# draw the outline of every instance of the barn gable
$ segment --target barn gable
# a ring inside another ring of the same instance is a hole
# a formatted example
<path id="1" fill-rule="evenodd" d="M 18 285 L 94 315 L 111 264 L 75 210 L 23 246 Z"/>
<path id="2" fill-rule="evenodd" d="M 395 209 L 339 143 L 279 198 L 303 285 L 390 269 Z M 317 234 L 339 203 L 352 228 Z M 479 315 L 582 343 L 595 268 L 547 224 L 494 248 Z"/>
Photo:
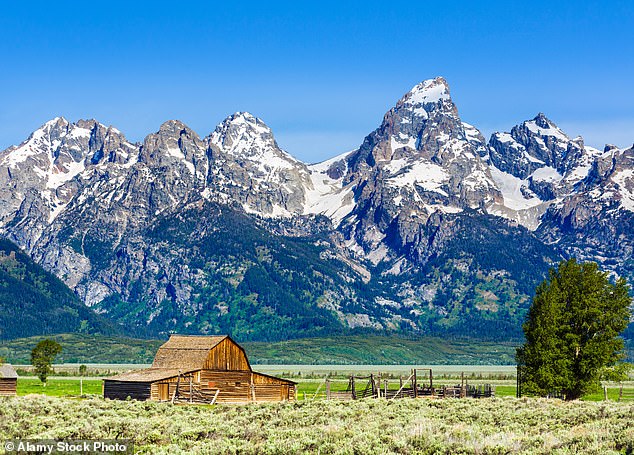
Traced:
<path id="1" fill-rule="evenodd" d="M 168 341 L 160 347 L 155 357 L 152 368 L 178 369 L 185 371 L 191 371 L 203 369 L 208 370 L 233 371 L 252 371 L 244 349 L 228 336 L 194 336 L 172 335 Z"/>

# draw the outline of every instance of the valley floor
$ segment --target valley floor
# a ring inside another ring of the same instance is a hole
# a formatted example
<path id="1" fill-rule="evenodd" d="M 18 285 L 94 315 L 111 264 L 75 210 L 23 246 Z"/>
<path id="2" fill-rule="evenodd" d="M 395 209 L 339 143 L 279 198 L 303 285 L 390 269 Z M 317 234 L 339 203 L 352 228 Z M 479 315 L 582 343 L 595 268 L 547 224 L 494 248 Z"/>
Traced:
<path id="1" fill-rule="evenodd" d="M 17 395 L 22 396 L 33 394 L 70 398 L 77 398 L 88 396 L 102 396 L 102 378 L 93 377 L 81 378 L 76 376 L 56 377 L 49 377 L 46 387 L 38 378 L 31 376 L 22 376 L 18 379 L 17 390 Z M 290 378 L 297 382 L 297 400 L 304 401 L 326 399 L 325 377 L 300 377 L 283 374 L 283 377 Z M 472 377 L 467 378 L 467 383 L 473 385 L 492 384 L 495 388 L 495 397 L 516 397 L 516 381 L 511 379 L 501 379 L 501 377 Z M 611 401 L 620 401 L 620 392 L 624 392 L 626 399 L 634 395 L 634 381 L 627 381 L 623 383 L 604 383 L 607 390 L 607 399 Z M 329 380 L 331 391 L 336 392 L 346 391 L 350 382 L 341 375 Z M 460 383 L 460 378 L 439 376 L 434 383 L 436 387 L 456 385 Z M 582 401 L 605 401 L 604 391 L 600 390 L 582 397 Z M 393 391 L 399 388 L 399 379 L 391 379 L 389 383 L 389 389 Z"/>
<path id="2" fill-rule="evenodd" d="M 139 453 L 282 454 L 318 453 L 323 454 L 369 454 L 386 453 L 409 454 L 502 454 L 506 453 L 549 454 L 585 453 L 590 454 L 632 453 L 634 449 L 634 403 L 594 402 L 564 402 L 557 400 L 514 398 L 432 400 L 428 399 L 377 400 L 373 399 L 344 402 L 322 400 L 254 405 L 174 406 L 167 403 L 104 400 L 100 398 L 77 399 L 30 395 L 21 397 L 0 399 L 0 440 L 20 438 L 79 439 L 131 439 Z"/>
<path id="3" fill-rule="evenodd" d="M 515 362 L 515 350 L 521 342 L 496 342 L 473 339 L 446 339 L 431 337 L 411 339 L 396 337 L 369 335 L 365 336 L 355 335 L 324 338 L 310 338 L 273 342 L 246 342 L 240 343 L 245 349 L 251 364 L 270 365 L 300 364 L 307 365 L 356 365 L 367 364 L 402 365 L 409 364 L 496 365 L 509 365 Z M 63 351 L 55 360 L 60 363 L 142 364 L 151 363 L 158 348 L 166 340 L 140 339 L 80 334 L 58 334 L 47 336 L 39 336 L 9 340 L 0 340 L 0 356 L 14 364 L 29 363 L 31 351 L 40 340 L 47 338 L 53 339 L 62 345 Z"/>

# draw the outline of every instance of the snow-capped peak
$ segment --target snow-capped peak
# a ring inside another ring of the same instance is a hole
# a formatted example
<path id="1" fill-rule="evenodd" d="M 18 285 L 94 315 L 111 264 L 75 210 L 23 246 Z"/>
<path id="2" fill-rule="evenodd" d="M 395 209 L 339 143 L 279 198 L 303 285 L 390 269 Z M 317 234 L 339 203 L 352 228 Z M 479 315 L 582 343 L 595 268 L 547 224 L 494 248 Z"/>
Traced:
<path id="1" fill-rule="evenodd" d="M 432 103 L 436 103 L 442 100 L 450 100 L 450 94 L 449 87 L 445 79 L 441 77 L 436 77 L 436 78 L 423 81 L 412 88 L 401 100 L 405 104 L 416 106 Z"/>
<path id="2" fill-rule="evenodd" d="M 62 117 L 57 117 L 48 121 L 30 135 L 27 140 L 17 146 L 7 149 L 3 154 L 0 164 L 8 165 L 12 168 L 29 159 L 39 156 L 46 156 L 46 161 L 52 161 L 55 159 L 54 152 L 59 148 L 63 141 L 68 142 L 76 141 L 85 136 L 90 137 L 90 131 L 84 128 L 72 124 Z"/>
<path id="3" fill-rule="evenodd" d="M 50 127 L 48 128 L 58 125 L 69 125 L 67 124 L 71 123 L 62 116 L 58 116 L 46 122 L 40 129 L 44 129 L 46 127 Z"/>
<path id="4" fill-rule="evenodd" d="M 228 117 L 216 128 L 215 132 L 231 130 L 238 132 L 244 136 L 247 136 L 255 139 L 264 136 L 272 138 L 273 135 L 271 129 L 260 119 L 247 112 L 237 112 Z"/>
<path id="5" fill-rule="evenodd" d="M 271 129 L 261 120 L 247 112 L 237 112 L 223 120 L 216 128 L 210 136 L 210 142 L 228 153 L 236 154 L 240 154 L 253 145 L 266 146 L 274 145 L 274 139 Z"/>
<path id="6" fill-rule="evenodd" d="M 538 113 L 536 117 L 531 120 L 524 122 L 524 125 L 533 133 L 542 136 L 552 136 L 559 140 L 567 142 L 571 140 L 559 127 L 542 113 Z"/>
<path id="7" fill-rule="evenodd" d="M 247 159 L 265 164 L 270 168 L 290 168 L 303 164 L 284 151 L 280 149 L 275 140 L 271 129 L 260 119 L 247 112 L 236 112 L 224 120 L 209 137 L 209 143 L 225 153 L 243 159 Z"/>

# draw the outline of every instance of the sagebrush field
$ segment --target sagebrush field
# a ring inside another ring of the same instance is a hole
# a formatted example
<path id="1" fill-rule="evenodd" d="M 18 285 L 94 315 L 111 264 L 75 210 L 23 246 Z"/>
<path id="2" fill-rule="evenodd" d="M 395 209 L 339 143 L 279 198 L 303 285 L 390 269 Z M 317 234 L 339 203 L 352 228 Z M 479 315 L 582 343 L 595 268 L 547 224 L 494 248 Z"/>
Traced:
<path id="1" fill-rule="evenodd" d="M 282 454 L 317 453 L 324 454 L 504 454 L 508 453 L 553 454 L 587 453 L 592 454 L 629 453 L 634 452 L 634 404 L 607 402 L 563 402 L 558 400 L 501 398 L 476 400 L 472 399 L 416 400 L 407 399 L 390 401 L 371 399 L 348 402 L 318 400 L 314 401 L 251 405 L 175 406 L 165 403 L 105 400 L 100 398 L 75 399 L 31 395 L 0 400 L 0 440 L 14 438 L 92 439 L 99 438 L 128 438 L 133 440 L 139 453 Z"/>

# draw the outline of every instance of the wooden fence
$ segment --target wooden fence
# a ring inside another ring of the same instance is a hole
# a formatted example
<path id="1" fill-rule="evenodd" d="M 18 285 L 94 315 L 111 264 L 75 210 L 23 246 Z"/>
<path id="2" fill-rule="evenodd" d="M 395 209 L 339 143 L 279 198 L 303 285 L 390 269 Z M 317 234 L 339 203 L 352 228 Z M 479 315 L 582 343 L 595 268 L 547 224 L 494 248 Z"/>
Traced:
<path id="1" fill-rule="evenodd" d="M 469 385 L 462 373 L 460 385 L 434 385 L 432 369 L 413 369 L 411 375 L 407 378 L 394 379 L 372 374 L 368 376 L 350 376 L 346 391 L 332 391 L 330 380 L 326 378 L 325 385 L 326 399 L 351 400 L 366 398 L 382 398 L 386 399 L 409 398 L 464 398 L 469 397 L 478 398 L 491 397 L 495 395 L 495 387 L 489 384 L 484 384 L 476 386 Z M 315 398 L 321 388 L 321 384 L 314 396 Z"/>
<path id="2" fill-rule="evenodd" d="M 624 401 L 634 401 L 634 389 L 624 389 L 623 385 L 621 383 L 619 390 L 619 396 L 618 400 L 619 402 Z"/>

